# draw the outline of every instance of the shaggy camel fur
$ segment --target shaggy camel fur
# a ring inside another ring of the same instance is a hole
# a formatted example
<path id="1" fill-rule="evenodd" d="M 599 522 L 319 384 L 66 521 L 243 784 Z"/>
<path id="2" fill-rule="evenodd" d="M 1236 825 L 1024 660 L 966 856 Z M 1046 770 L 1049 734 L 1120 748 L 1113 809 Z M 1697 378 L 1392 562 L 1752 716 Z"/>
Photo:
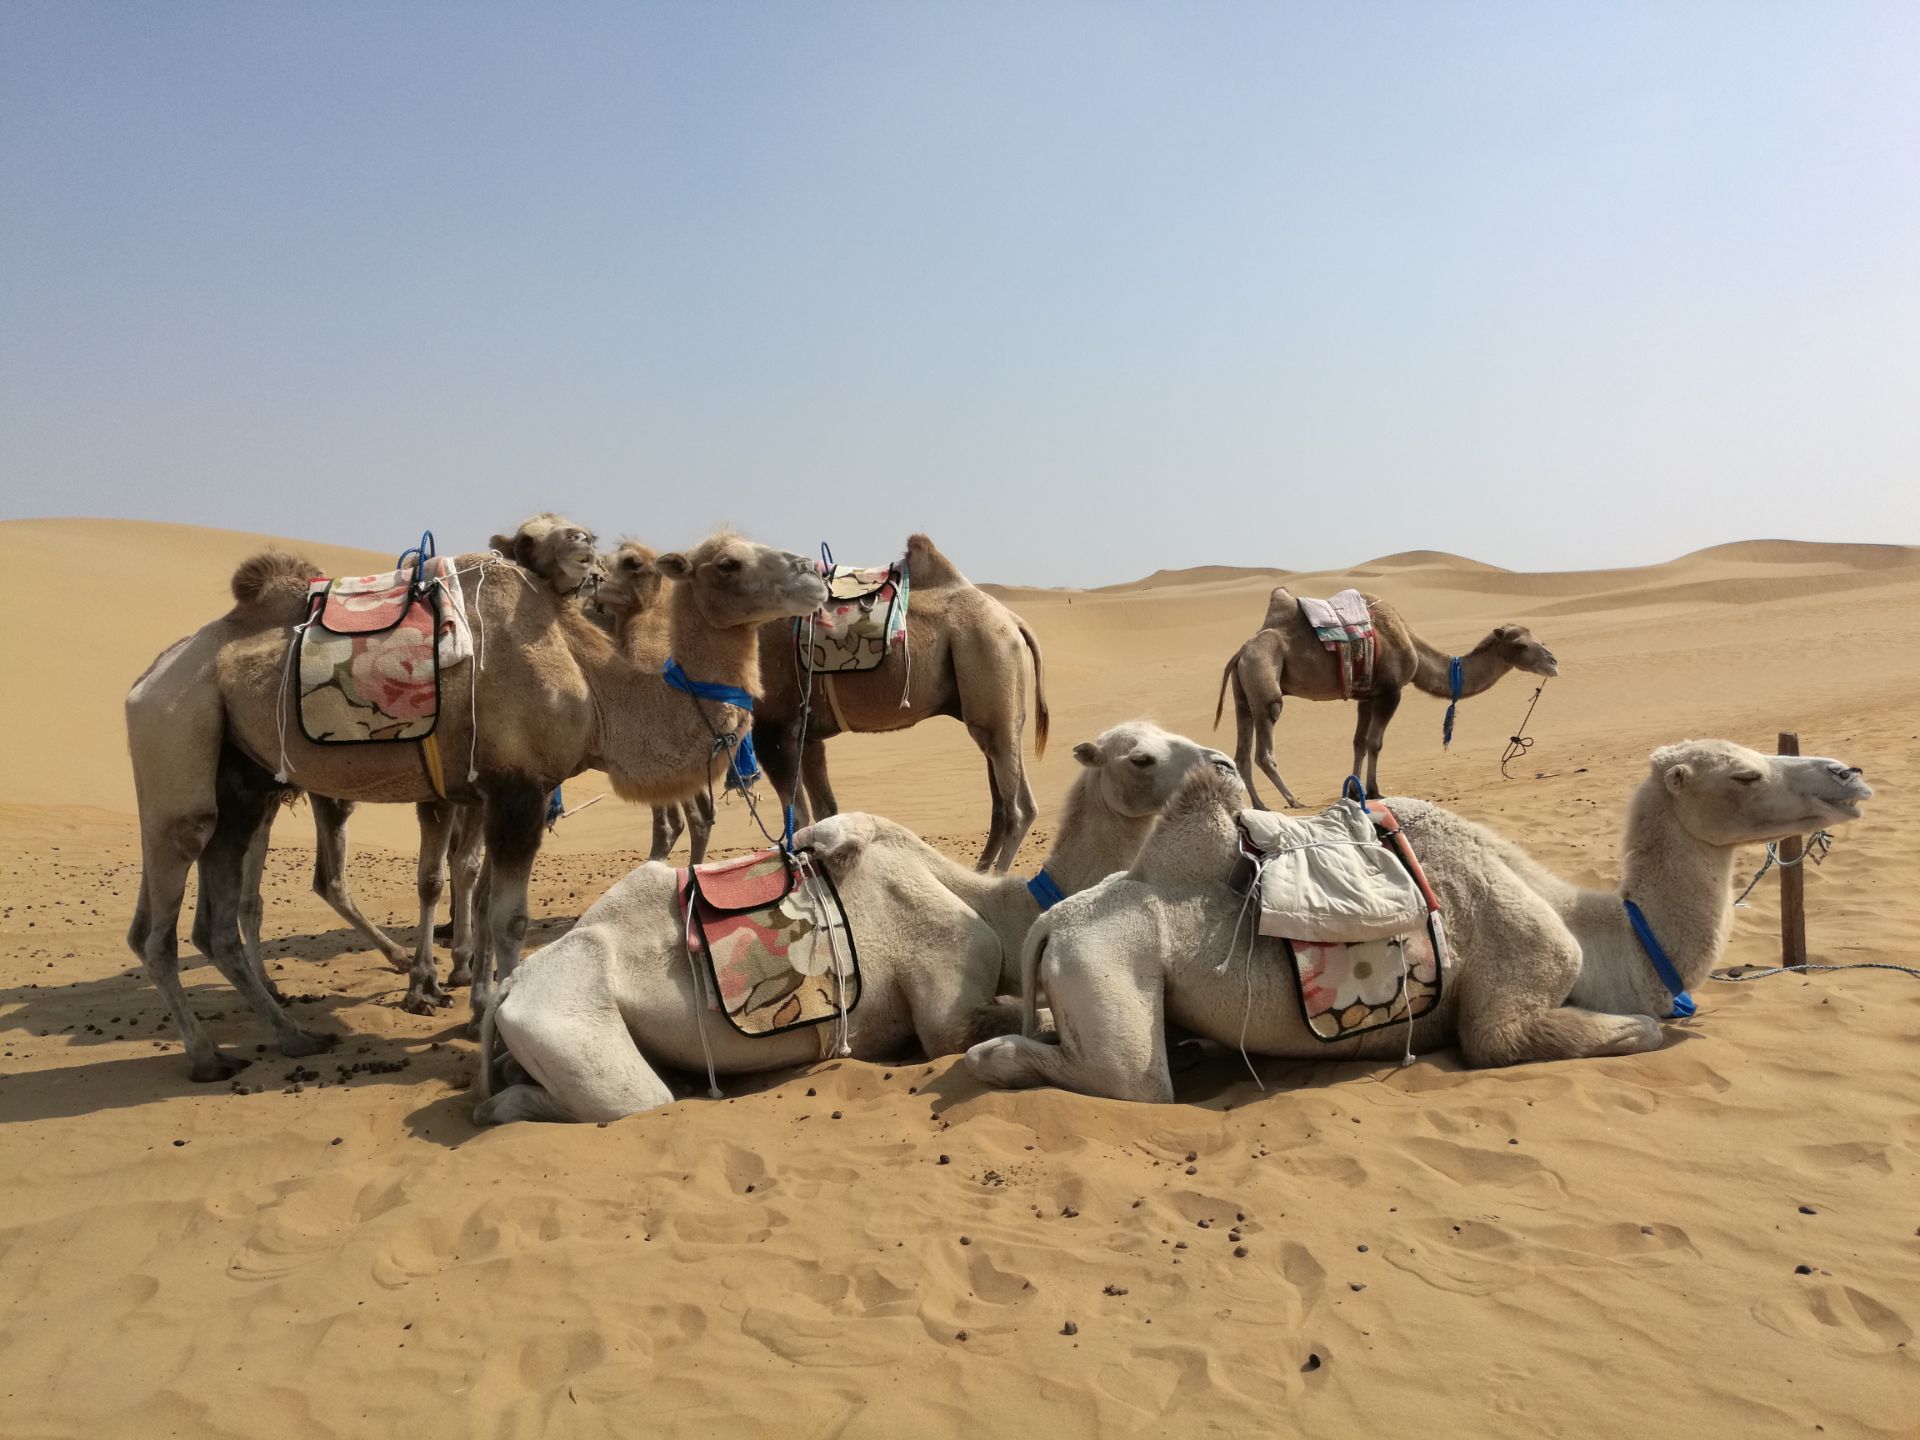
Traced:
<path id="1" fill-rule="evenodd" d="M 906 563 L 910 583 L 906 651 L 894 650 L 872 672 L 810 677 L 799 663 L 793 625 L 769 625 L 762 634 L 762 671 L 767 691 L 755 715 L 755 746 L 783 804 L 794 804 L 802 819 L 822 819 L 837 811 L 820 742 L 843 731 L 875 733 L 906 729 L 936 714 L 959 718 L 988 762 L 991 803 L 990 829 L 977 869 L 1007 871 L 1037 813 L 1019 749 L 1027 718 L 1027 660 L 1032 659 L 1036 757 L 1044 754 L 1049 724 L 1040 646 L 1023 620 L 973 584 L 921 533 L 907 540 Z"/>
<path id="2" fill-rule="evenodd" d="M 1467 1064 L 1481 1067 L 1658 1049 L 1673 1001 L 1635 935 L 1622 901 L 1636 902 L 1687 988 L 1698 986 L 1721 957 L 1731 923 L 1730 887 L 1737 848 L 1854 820 L 1871 793 L 1857 769 L 1832 759 L 1766 756 L 1726 741 L 1704 739 L 1662 747 L 1629 803 L 1620 889 L 1587 891 L 1548 872 L 1515 844 L 1438 806 L 1414 800 L 1391 801 L 1440 900 L 1452 955 L 1436 1010 L 1407 1030 L 1394 1025 L 1342 1042 L 1323 1043 L 1306 1028 L 1283 942 L 1261 936 L 1249 946 L 1250 916 L 1227 883 L 1237 855 L 1236 790 L 1203 776 L 1188 780 L 1130 871 L 1060 905 L 1029 935 L 1027 960 L 1049 1000 L 1059 1044 L 1006 1035 L 973 1047 L 965 1063 L 979 1078 L 1001 1086 L 1048 1084 L 1114 1098 L 1160 1102 L 1173 1099 L 1163 1030 L 1167 1021 L 1251 1053 L 1298 1059 L 1385 1059 L 1458 1041 Z"/>
<path id="3" fill-rule="evenodd" d="M 1240 647 L 1223 671 L 1214 727 L 1219 725 L 1229 687 L 1233 693 L 1236 722 L 1236 764 L 1256 808 L 1266 808 L 1254 784 L 1255 762 L 1279 790 L 1287 807 L 1300 805 L 1279 772 L 1274 759 L 1273 734 L 1286 695 L 1317 701 L 1344 700 L 1339 657 L 1323 645 L 1300 613 L 1297 599 L 1283 587 L 1274 588 L 1262 629 Z M 1365 764 L 1366 795 L 1378 799 L 1377 767 L 1385 730 L 1398 708 L 1406 685 L 1443 699 L 1450 697 L 1450 657 L 1415 634 L 1390 604 L 1367 594 L 1376 633 L 1373 694 L 1358 700 L 1351 774 L 1360 775 Z M 1513 668 L 1550 678 L 1558 674 L 1556 659 L 1523 626 L 1502 624 L 1462 656 L 1462 699 L 1484 692 Z"/>
<path id="4" fill-rule="evenodd" d="M 593 609 L 606 618 L 608 629 L 623 652 L 637 667 L 658 669 L 669 656 L 668 613 L 660 598 L 668 583 L 659 568 L 657 551 L 636 541 L 625 541 L 612 554 L 602 557 L 602 576 L 596 591 Z M 702 789 L 682 804 L 652 806 L 652 860 L 666 860 L 682 832 L 688 835 L 694 865 L 704 860 L 714 819 L 714 802 L 711 792 Z"/>
<path id="5" fill-rule="evenodd" d="M 312 1054 L 331 1043 L 294 1025 L 246 963 L 237 928 L 245 853 L 284 772 L 288 784 L 333 798 L 423 803 L 437 798 L 415 745 L 321 746 L 305 740 L 292 714 L 291 635 L 263 595 L 304 584 L 310 565 L 277 555 L 243 565 L 233 611 L 167 651 L 127 696 L 127 718 L 142 825 L 143 888 L 129 939 L 171 1008 L 197 1079 L 226 1079 L 244 1062 L 221 1054 L 196 1023 L 179 985 L 176 924 L 187 871 L 199 859 L 209 899 L 211 959 L 275 1030 L 285 1054 Z M 742 733 L 750 716 L 728 704 L 694 699 L 633 666 L 578 611 L 496 556 L 461 556 L 458 580 L 479 653 L 442 676 L 439 738 L 450 801 L 482 805 L 491 877 L 485 945 L 472 990 L 477 1012 L 490 1001 L 490 964 L 504 974 L 516 963 L 526 924 L 526 888 L 548 791 L 586 767 L 606 768 L 622 795 L 645 802 L 678 800 L 707 784 L 727 764 L 727 737 Z M 696 681 L 758 689 L 757 627 L 776 616 L 808 614 L 824 601 L 824 585 L 809 561 L 724 533 L 687 552 L 660 556 L 662 572 L 680 581 L 669 608 L 676 656 Z"/>
<path id="6" fill-rule="evenodd" d="M 715 1072 L 739 1075 L 816 1061 L 838 1033 L 836 1026 L 749 1039 L 708 1011 L 685 948 L 671 868 L 647 863 L 619 882 L 589 909 L 567 935 L 525 960 L 483 1028 L 479 1124 L 525 1119 L 608 1121 L 664 1104 L 672 1098 L 653 1064 L 699 1070 L 710 1053 Z M 1024 934 L 1040 915 L 1040 905 L 1020 878 L 984 878 L 939 854 L 902 827 L 878 817 L 854 813 L 819 822 L 796 838 L 812 849 L 842 898 L 858 952 L 862 985 L 850 1022 L 850 1054 L 882 1060 L 917 1042 L 928 1056 L 954 1053 L 976 1039 L 1017 1025 L 1017 1009 L 994 999 L 1006 989 Z M 1134 721 L 1074 748 L 1084 769 L 1070 791 L 1046 871 L 1063 891 L 1075 891 L 1130 861 L 1161 805 L 1195 764 L 1231 768 L 1226 756 L 1146 723 Z M 495 1035 L 533 1082 L 494 1091 Z"/>

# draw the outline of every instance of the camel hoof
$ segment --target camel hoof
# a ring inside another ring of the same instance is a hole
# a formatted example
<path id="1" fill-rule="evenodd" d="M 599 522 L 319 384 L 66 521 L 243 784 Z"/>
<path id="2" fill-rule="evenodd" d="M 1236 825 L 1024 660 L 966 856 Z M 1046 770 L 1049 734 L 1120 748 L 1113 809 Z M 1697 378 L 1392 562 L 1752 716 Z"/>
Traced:
<path id="1" fill-rule="evenodd" d="M 999 1036 L 977 1043 L 966 1052 L 964 1062 L 969 1072 L 982 1082 L 1002 1088 L 1019 1088 L 1033 1086 L 1040 1080 L 1031 1070 L 1025 1058 L 1024 1049 L 1036 1042 L 1016 1036 Z"/>
<path id="2" fill-rule="evenodd" d="M 338 1044 L 338 1037 L 303 1031 L 297 1031 L 280 1041 L 279 1048 L 282 1054 L 290 1058 L 301 1058 L 328 1052 Z"/>
<path id="3" fill-rule="evenodd" d="M 451 1006 L 453 998 L 437 986 L 410 988 L 399 1007 L 409 1013 L 425 1016 L 433 1015 L 439 1009 Z"/>
<path id="4" fill-rule="evenodd" d="M 446 983 L 448 987 L 457 988 L 471 986 L 473 975 L 472 965 L 470 961 L 456 961 Z"/>
<path id="5" fill-rule="evenodd" d="M 395 970 L 401 973 L 410 973 L 413 965 L 414 957 L 410 952 L 402 954 L 388 954 L 386 958 L 390 966 Z"/>
<path id="6" fill-rule="evenodd" d="M 215 1050 L 210 1056 L 195 1061 L 190 1070 L 190 1079 L 197 1083 L 215 1083 L 231 1079 L 250 1064 L 250 1060 Z"/>

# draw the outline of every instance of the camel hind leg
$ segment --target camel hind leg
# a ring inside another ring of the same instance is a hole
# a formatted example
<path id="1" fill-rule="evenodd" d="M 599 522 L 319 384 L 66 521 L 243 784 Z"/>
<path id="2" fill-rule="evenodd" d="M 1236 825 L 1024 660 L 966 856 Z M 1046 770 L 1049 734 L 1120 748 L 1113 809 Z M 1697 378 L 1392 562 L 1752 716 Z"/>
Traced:
<path id="1" fill-rule="evenodd" d="M 1580 944 L 1545 899 L 1532 892 L 1510 868 L 1490 856 L 1466 907 L 1471 911 L 1473 958 L 1459 972 L 1458 1030 L 1463 1057 L 1471 1067 L 1494 1067 L 1537 1061 L 1639 1053 L 1659 1048 L 1663 1040 L 1659 1024 L 1649 1016 L 1606 1014 L 1564 1004 L 1581 972 Z"/>
<path id="2" fill-rule="evenodd" d="M 1253 714 L 1238 676 L 1237 666 L 1230 673 L 1230 684 L 1233 698 L 1235 722 L 1235 765 L 1254 809 L 1265 810 L 1269 808 L 1260 796 L 1255 783 L 1254 770 L 1255 728 Z"/>
<path id="3" fill-rule="evenodd" d="M 1070 935 L 1056 929 L 1039 958 L 1038 985 L 1047 995 L 1058 1044 L 1011 1033 L 982 1041 L 965 1052 L 968 1070 L 986 1083 L 1009 1088 L 1049 1085 L 1106 1098 L 1153 1103 L 1171 1103 L 1173 1092 L 1165 1039 L 1163 969 L 1158 953 L 1132 954 L 1097 945 L 1098 933 Z"/>
<path id="4" fill-rule="evenodd" d="M 483 913 L 484 897 L 481 884 L 483 864 L 483 818 L 480 806 L 464 804 L 456 808 L 449 845 L 449 862 L 451 893 L 451 924 L 452 968 L 447 982 L 448 986 L 463 986 L 471 983 L 478 937 L 478 916 Z"/>
<path id="5" fill-rule="evenodd" d="M 251 1061 L 222 1051 L 203 1030 L 186 997 L 179 978 L 178 916 L 184 899 L 187 878 L 214 833 L 216 817 L 212 808 L 156 823 L 143 816 L 141 890 L 128 940 L 165 1003 L 183 1043 L 193 1081 L 214 1082 L 229 1079 Z M 212 946 L 210 914 L 207 929 L 209 950 Z"/>
<path id="6" fill-rule="evenodd" d="M 1384 732 L 1397 710 L 1402 698 L 1402 691 L 1395 687 L 1377 690 L 1365 710 L 1365 740 L 1366 760 L 1365 793 L 1369 799 L 1383 798 L 1377 775 L 1379 757 L 1383 744 Z M 1355 774 L 1359 773 L 1356 762 Z"/>
<path id="7" fill-rule="evenodd" d="M 416 805 L 420 837 L 416 876 L 417 894 L 420 906 L 416 945 L 409 976 L 409 986 L 400 1008 L 415 1014 L 432 1014 L 436 1009 L 451 1004 L 451 998 L 437 981 L 432 935 L 439 902 L 444 888 L 449 850 L 458 807 L 449 801 Z"/>
<path id="8" fill-rule="evenodd" d="M 690 846 L 690 863 L 696 865 L 703 863 L 708 849 L 715 820 L 715 804 L 710 791 L 701 790 L 682 806 L 682 814 Z"/>
<path id="9" fill-rule="evenodd" d="M 1290 789 L 1277 767 L 1274 750 L 1274 733 L 1283 702 L 1276 697 L 1266 708 L 1264 713 L 1255 717 L 1253 722 L 1256 760 L 1261 770 L 1276 785 L 1286 806 L 1300 809 L 1301 803 Z"/>
<path id="10" fill-rule="evenodd" d="M 975 870 L 1003 873 L 1009 869 L 1037 814 L 1037 805 L 1020 755 L 1020 727 L 968 725 L 968 731 L 987 759 L 993 804 L 989 834 Z"/>
<path id="11" fill-rule="evenodd" d="M 398 971 L 407 972 L 411 960 L 406 950 L 362 914 L 346 885 L 347 824 L 355 803 L 310 794 L 316 833 L 316 850 L 313 889 L 343 920 Z"/>

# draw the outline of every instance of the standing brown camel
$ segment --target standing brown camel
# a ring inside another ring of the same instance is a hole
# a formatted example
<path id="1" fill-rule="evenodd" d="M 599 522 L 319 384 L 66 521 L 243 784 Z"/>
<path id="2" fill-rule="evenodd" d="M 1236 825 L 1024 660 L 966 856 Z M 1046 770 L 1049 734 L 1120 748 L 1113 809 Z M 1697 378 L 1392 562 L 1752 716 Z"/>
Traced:
<path id="1" fill-rule="evenodd" d="M 1406 685 L 1443 699 L 1472 697 L 1488 689 L 1512 668 L 1549 678 L 1558 673 L 1555 658 L 1521 625 L 1501 625 L 1458 658 L 1447 654 L 1417 636 L 1392 606 L 1375 596 L 1363 595 L 1371 611 L 1376 638 L 1372 694 L 1357 698 L 1352 774 L 1359 776 L 1364 760 L 1367 796 L 1380 799 L 1376 770 L 1386 727 L 1396 712 Z M 1255 806 L 1264 809 L 1253 779 L 1254 762 L 1279 789 L 1287 807 L 1300 806 L 1274 764 L 1273 732 L 1286 695 L 1317 701 L 1345 700 L 1339 657 L 1326 647 L 1300 613 L 1298 602 L 1285 587 L 1274 588 L 1262 629 L 1240 647 L 1224 668 L 1214 724 L 1219 725 L 1228 688 L 1232 688 L 1236 718 L 1236 765 Z M 1460 661 L 1460 685 L 1456 696 L 1449 681 L 1453 659 Z"/>
<path id="2" fill-rule="evenodd" d="M 172 1011 L 196 1080 L 226 1079 L 246 1062 L 224 1055 L 200 1029 L 178 981 L 177 923 L 187 872 L 198 860 L 208 894 L 210 958 L 275 1031 L 284 1054 L 310 1055 L 332 1043 L 295 1025 L 248 965 L 237 929 L 245 855 L 281 782 L 337 799 L 424 803 L 437 799 L 417 744 L 318 745 L 302 736 L 287 684 L 292 636 L 264 597 L 303 585 L 311 567 L 288 556 L 265 556 L 245 563 L 235 578 L 235 609 L 163 654 L 127 696 L 128 731 L 141 819 L 143 885 L 129 939 Z M 587 767 L 604 768 L 624 797 L 649 802 L 679 801 L 721 771 L 750 716 L 739 707 L 673 689 L 658 672 L 641 671 L 577 611 L 495 555 L 460 556 L 457 581 L 476 642 L 476 656 L 442 674 L 438 731 L 448 800 L 483 806 L 490 879 L 486 958 L 473 982 L 476 1010 L 491 1002 L 491 972 L 511 971 L 524 937 L 528 878 L 550 789 Z M 694 682 L 758 691 L 758 627 L 775 617 L 809 614 L 825 600 L 825 587 L 810 561 L 723 533 L 690 551 L 660 556 L 662 573 L 681 582 L 668 605 L 675 657 Z"/>
<path id="3" fill-rule="evenodd" d="M 1040 646 L 1023 619 L 971 583 L 922 533 L 907 540 L 906 561 L 909 584 L 906 646 L 889 650 L 884 661 L 870 672 L 810 675 L 801 667 L 793 624 L 783 621 L 763 627 L 760 662 L 766 692 L 755 714 L 754 745 L 783 804 L 796 804 L 799 824 L 837 814 L 821 741 L 843 732 L 876 733 L 906 729 L 935 714 L 959 718 L 987 760 L 992 805 L 989 834 L 975 869 L 1007 871 L 1038 811 L 1019 751 L 1027 717 L 1027 660 L 1032 661 L 1036 756 L 1044 755 L 1049 723 Z"/>

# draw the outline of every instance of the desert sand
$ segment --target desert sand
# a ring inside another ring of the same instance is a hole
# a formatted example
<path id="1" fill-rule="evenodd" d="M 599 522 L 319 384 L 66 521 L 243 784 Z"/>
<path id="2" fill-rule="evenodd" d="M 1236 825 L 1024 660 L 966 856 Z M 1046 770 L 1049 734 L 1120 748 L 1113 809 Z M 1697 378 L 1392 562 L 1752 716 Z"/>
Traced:
<path id="1" fill-rule="evenodd" d="M 227 574 L 263 537 L 150 524 L 37 520 L 0 525 L 0 602 L 12 685 L 0 694 L 0 1387 L 6 1436 L 1013 1435 L 1912 1436 L 1920 1432 L 1920 981 L 1878 970 L 1702 986 L 1700 1015 L 1651 1055 L 1469 1073 L 1446 1051 L 1401 1068 L 1296 1064 L 1212 1054 L 1184 1073 L 1168 1108 L 983 1089 L 957 1061 L 838 1062 L 703 1093 L 612 1127 L 471 1126 L 462 1009 L 423 1019 L 396 1008 L 404 986 L 307 891 L 312 829 L 304 806 L 281 818 L 269 872 L 267 932 L 274 970 L 306 1022 L 342 1036 L 337 1052 L 302 1064 L 262 1051 L 234 1089 L 190 1084 L 162 1007 L 123 943 L 139 873 L 120 698 L 159 649 L 225 607 Z M 1351 582 L 1390 598 L 1427 639 L 1462 648 L 1502 620 L 1528 624 L 1562 661 L 1531 722 L 1536 745 L 1505 780 L 1497 760 L 1534 687 L 1517 675 L 1463 706 L 1454 748 L 1440 748 L 1441 701 L 1410 695 L 1389 733 L 1381 774 L 1387 792 L 1432 797 L 1508 832 L 1570 877 L 1611 884 L 1624 801 L 1657 743 L 1711 733 L 1771 750 L 1777 730 L 1865 768 L 1877 798 L 1807 879 L 1813 959 L 1834 963 L 1920 960 L 1909 840 L 1920 817 L 1920 549 L 1765 542 L 1725 546 L 1645 569 L 1523 575 L 1428 551 L 1313 575 L 1209 567 L 1092 592 L 1001 589 L 1046 647 L 1056 750 L 1032 769 L 1043 812 L 1021 861 L 1043 853 L 1077 740 L 1136 714 L 1205 737 L 1224 660 L 1257 625 L 1272 583 L 1322 595 Z M 842 804 L 886 813 L 970 859 L 987 824 L 979 757 L 957 724 L 937 720 L 899 737 L 837 739 L 830 750 Z M 646 816 L 611 799 L 568 821 L 534 868 L 535 943 L 552 938 L 645 849 Z M 412 936 L 412 814 L 368 806 L 354 820 L 353 886 L 372 917 Z M 1293 702 L 1279 724 L 1280 767 L 1304 800 L 1331 800 L 1347 767 L 1350 708 Z M 266 1033 L 208 965 L 185 976 L 220 1042 L 252 1051 Z M 1739 914 L 1731 963 L 1776 960 L 1778 886 L 1770 876 Z M 296 546 L 338 572 L 378 568 L 385 554 Z M 752 838 L 737 800 L 722 813 L 724 846 Z M 576 806 L 605 787 L 585 776 L 566 790 Z"/>

